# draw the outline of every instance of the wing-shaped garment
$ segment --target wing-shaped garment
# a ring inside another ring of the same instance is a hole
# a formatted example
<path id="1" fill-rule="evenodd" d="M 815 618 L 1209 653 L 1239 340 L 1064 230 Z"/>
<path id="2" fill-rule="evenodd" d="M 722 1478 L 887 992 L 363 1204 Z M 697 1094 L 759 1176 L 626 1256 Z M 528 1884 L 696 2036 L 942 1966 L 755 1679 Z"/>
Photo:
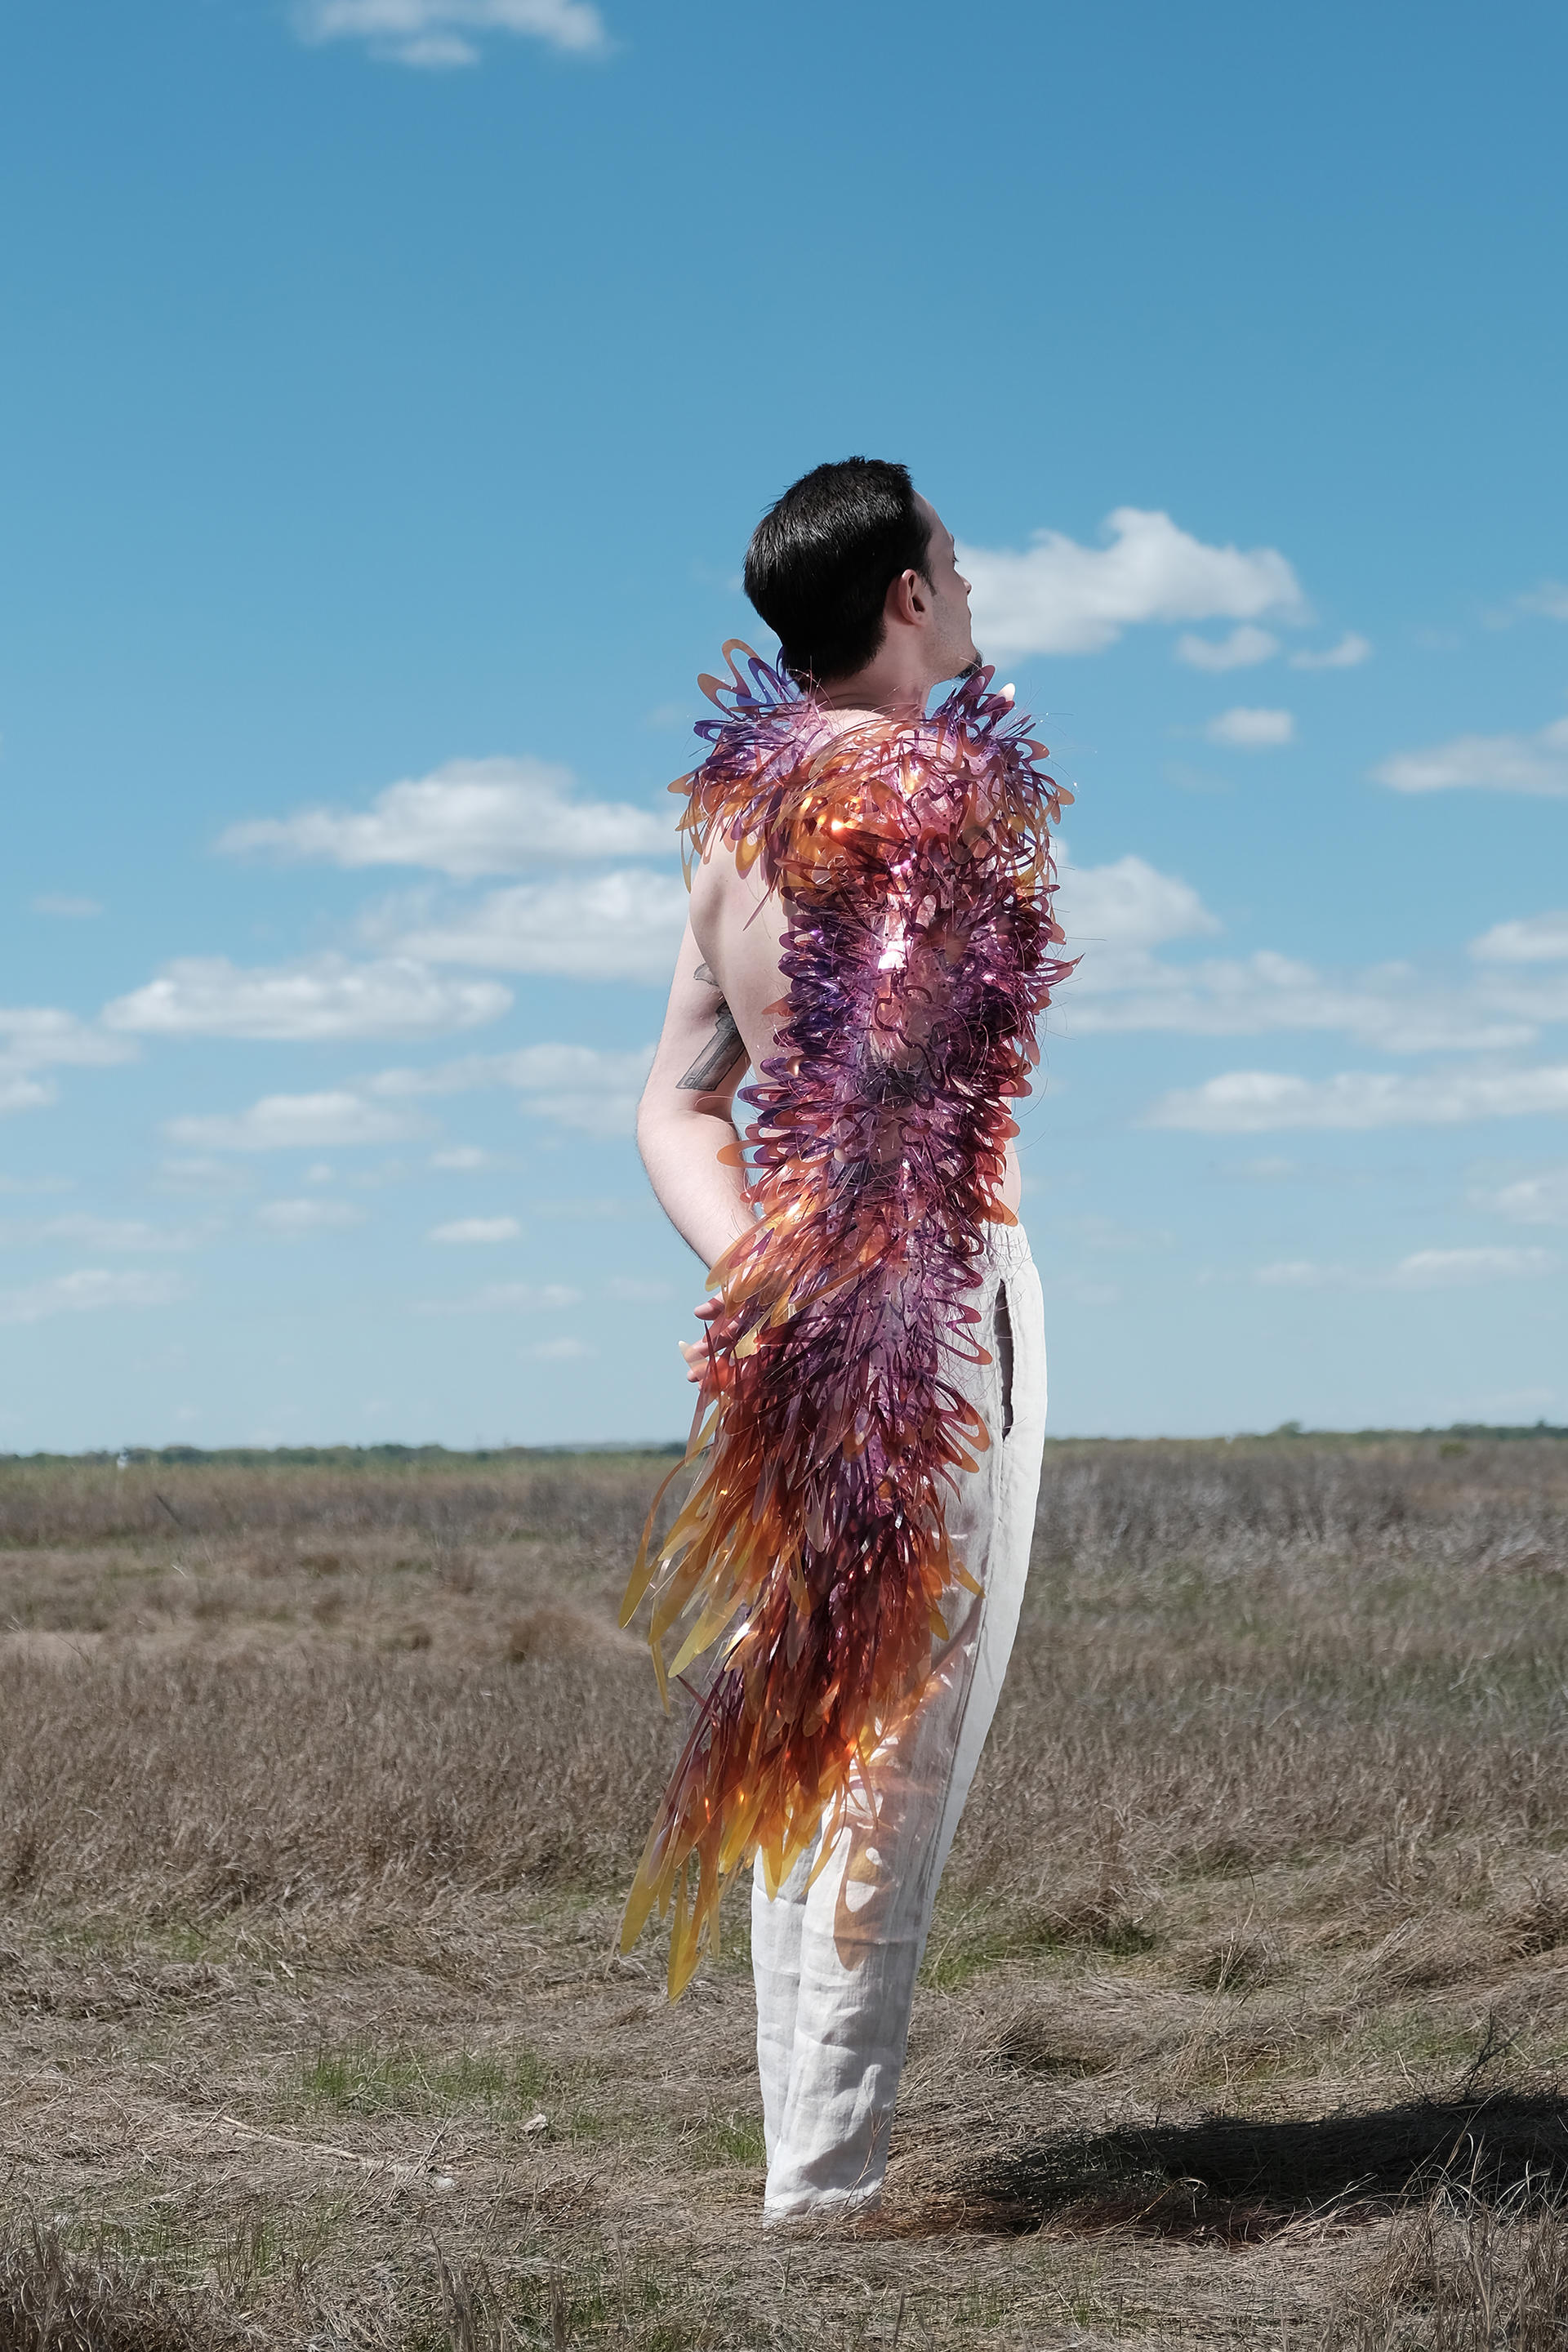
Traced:
<path id="1" fill-rule="evenodd" d="M 789 987 L 773 1054 L 742 1097 L 755 1112 L 743 1155 L 756 1222 L 710 1272 L 721 1300 L 685 1463 L 700 1470 L 661 1547 L 646 1532 L 621 1621 L 653 1590 L 651 1643 L 660 1686 L 718 1641 L 723 1647 L 654 1823 L 626 1906 L 621 1942 L 628 1949 L 654 1907 L 674 1911 L 668 1979 L 679 1994 L 716 1926 L 722 1884 L 760 1849 L 772 1891 L 843 1801 L 879 1744 L 920 1703 L 945 1590 L 969 1579 L 946 1541 L 944 1499 L 989 1436 L 958 1381 L 963 1362 L 984 1361 L 973 1305 L 989 1223 L 1014 1222 L 1000 1199 L 1013 1097 L 1026 1091 L 1039 1013 L 1068 966 L 1052 956 L 1050 825 L 1068 798 L 1039 768 L 1046 752 L 983 670 L 960 685 L 928 719 L 843 722 L 741 645 L 728 645 L 728 679 L 700 681 L 722 716 L 701 724 L 710 754 L 676 789 L 689 795 L 682 828 L 697 856 L 721 838 L 780 895 L 786 916 L 781 967 Z"/>

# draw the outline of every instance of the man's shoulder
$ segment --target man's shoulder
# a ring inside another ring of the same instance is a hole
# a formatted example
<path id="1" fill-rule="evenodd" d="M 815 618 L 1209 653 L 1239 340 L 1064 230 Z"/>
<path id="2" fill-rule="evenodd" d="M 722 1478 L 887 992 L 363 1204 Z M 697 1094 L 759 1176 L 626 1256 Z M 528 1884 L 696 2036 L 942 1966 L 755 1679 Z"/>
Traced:
<path id="1" fill-rule="evenodd" d="M 705 924 L 738 910 L 747 915 L 769 894 L 759 866 L 738 856 L 735 846 L 726 838 L 715 836 L 708 845 L 701 859 L 693 866 L 690 879 L 690 911 L 694 930 L 700 932 Z"/>

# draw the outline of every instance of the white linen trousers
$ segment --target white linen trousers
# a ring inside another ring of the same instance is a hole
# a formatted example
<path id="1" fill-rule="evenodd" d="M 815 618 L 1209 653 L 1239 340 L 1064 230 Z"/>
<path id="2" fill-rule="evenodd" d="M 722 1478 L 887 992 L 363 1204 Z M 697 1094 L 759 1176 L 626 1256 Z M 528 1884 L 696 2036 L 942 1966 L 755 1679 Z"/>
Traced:
<path id="1" fill-rule="evenodd" d="M 947 1505 L 952 1549 L 983 1591 L 950 1587 L 942 1608 L 949 1636 L 933 1647 L 933 1680 L 910 1724 L 879 1748 L 868 1774 L 877 1808 L 855 1803 L 819 1874 L 810 1883 L 819 1847 L 814 1844 L 771 1900 L 758 1864 L 752 1887 L 752 1941 L 767 2164 L 763 2223 L 865 2211 L 879 2200 L 914 1990 L 940 1878 L 989 1730 L 1016 1633 L 1028 1565 L 1041 1465 L 1047 1391 L 1040 1284 L 1022 1227 L 994 1228 L 977 1305 L 976 1336 L 993 1353 L 990 1366 L 962 1366 L 962 1384 L 982 1411 L 993 1442 Z"/>

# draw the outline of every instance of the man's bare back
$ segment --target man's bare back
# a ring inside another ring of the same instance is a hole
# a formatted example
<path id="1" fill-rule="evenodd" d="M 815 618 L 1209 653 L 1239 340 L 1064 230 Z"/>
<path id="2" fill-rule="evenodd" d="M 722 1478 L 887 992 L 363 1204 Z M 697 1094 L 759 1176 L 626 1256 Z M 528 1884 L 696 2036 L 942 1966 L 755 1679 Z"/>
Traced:
<path id="1" fill-rule="evenodd" d="M 729 845 L 717 843 L 692 877 L 689 926 L 702 964 L 730 1016 L 728 1033 L 737 1052 L 743 1046 L 748 1065 L 758 1069 L 772 1049 L 777 1024 L 777 1009 L 787 991 L 779 965 L 785 915 L 777 893 L 766 890 L 757 868 L 742 876 Z"/>

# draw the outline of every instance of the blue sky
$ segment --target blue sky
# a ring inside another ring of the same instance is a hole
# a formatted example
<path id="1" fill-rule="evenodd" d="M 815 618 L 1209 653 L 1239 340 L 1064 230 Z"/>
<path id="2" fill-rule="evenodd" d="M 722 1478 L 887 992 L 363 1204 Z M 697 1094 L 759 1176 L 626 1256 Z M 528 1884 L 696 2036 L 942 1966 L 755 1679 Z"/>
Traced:
<path id="1" fill-rule="evenodd" d="M 754 623 L 736 576 L 757 513 L 807 465 L 857 449 L 905 458 L 969 552 L 980 630 L 1074 786 L 1064 900 L 1082 967 L 1052 1015 L 1041 1089 L 1025 1118 L 1026 1214 L 1046 1285 L 1057 1434 L 1568 1417 L 1562 1333 L 1568 1259 L 1568 579 L 1560 10 L 1002 5 L 721 8 L 710 0 L 61 0 L 8 10 L 1 34 L 0 778 L 5 832 L 0 1028 L 0 1450 L 154 1443 L 625 1440 L 682 1434 L 689 1402 L 674 1349 L 700 1274 L 647 1196 L 629 1126 L 681 909 L 666 782 L 686 764 L 697 673 Z"/>

